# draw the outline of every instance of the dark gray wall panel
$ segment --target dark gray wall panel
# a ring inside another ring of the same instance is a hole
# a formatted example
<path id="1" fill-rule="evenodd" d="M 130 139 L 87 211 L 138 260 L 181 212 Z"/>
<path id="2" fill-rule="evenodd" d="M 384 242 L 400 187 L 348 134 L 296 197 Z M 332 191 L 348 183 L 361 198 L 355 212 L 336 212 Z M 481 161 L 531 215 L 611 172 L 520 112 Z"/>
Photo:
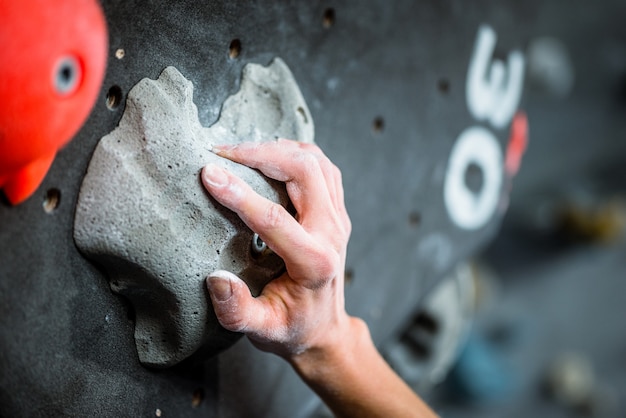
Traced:
<path id="1" fill-rule="evenodd" d="M 80 255 L 72 239 L 74 208 L 81 183 L 97 141 L 115 128 L 124 110 L 123 104 L 111 112 L 104 103 L 107 90 L 116 84 L 125 93 L 143 77 L 156 78 L 166 66 L 175 65 L 195 86 L 194 98 L 204 127 L 216 122 L 222 101 L 237 91 L 242 68 L 248 61 L 266 65 L 278 55 L 291 69 L 315 120 L 316 141 L 343 171 L 347 206 L 354 224 L 347 265 L 354 278 L 347 291 L 347 311 L 368 321 L 377 344 L 393 337 L 419 305 L 421 296 L 451 267 L 486 244 L 497 231 L 501 212 L 484 229 L 465 231 L 453 226 L 444 208 L 442 187 L 448 156 L 459 133 L 476 123 L 468 112 L 465 97 L 465 78 L 479 24 L 488 22 L 499 35 L 495 56 L 504 57 L 511 49 L 523 49 L 532 37 L 554 35 L 569 47 L 577 70 L 581 100 L 593 101 L 618 78 L 605 62 L 600 77 L 589 54 L 608 38 L 624 48 L 623 5 L 607 1 L 591 10 L 585 1 L 570 2 L 400 1 L 271 2 L 267 1 L 108 1 L 103 3 L 110 31 L 110 55 L 102 94 L 84 128 L 58 156 L 38 192 L 24 204 L 13 208 L 3 201 L 0 207 L 0 416 L 155 416 L 158 408 L 163 416 L 258 416 L 287 417 L 308 416 L 316 407 L 317 400 L 281 359 L 256 351 L 244 339 L 218 357 L 188 362 L 166 371 L 154 371 L 140 366 L 133 341 L 133 312 L 125 301 L 111 292 L 103 271 Z M 432 265 L 431 260 L 415 257 L 421 241 L 435 233 L 445 236 L 452 245 L 443 269 Z M 544 115 L 541 102 L 527 108 L 537 132 L 548 132 L 553 123 Z M 61 191 L 60 205 L 51 215 L 42 210 L 44 195 L 52 187 Z M 231 40 L 239 38 L 243 49 L 236 59 L 228 58 Z M 326 29 L 322 23 L 326 8 L 335 10 L 334 24 Z M 508 139 L 508 129 L 494 131 L 503 147 Z M 375 131 L 372 125 L 378 116 L 384 120 L 383 130 Z M 196 408 L 192 405 L 193 393 L 203 399 Z M 114 54 L 119 47 L 126 51 L 121 61 Z M 413 213 L 420 213 L 420 223 L 409 222 Z"/>

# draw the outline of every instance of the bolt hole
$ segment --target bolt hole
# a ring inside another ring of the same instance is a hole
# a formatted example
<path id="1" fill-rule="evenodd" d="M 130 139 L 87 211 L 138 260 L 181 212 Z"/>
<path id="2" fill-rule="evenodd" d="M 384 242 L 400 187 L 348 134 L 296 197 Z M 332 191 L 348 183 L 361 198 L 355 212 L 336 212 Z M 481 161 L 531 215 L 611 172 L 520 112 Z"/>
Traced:
<path id="1" fill-rule="evenodd" d="M 419 212 L 415 211 L 414 211 L 410 213 L 408 218 L 409 224 L 410 226 L 415 227 L 419 226 L 419 225 L 421 222 L 421 215 Z"/>
<path id="2" fill-rule="evenodd" d="M 117 86 L 118 85 L 114 85 L 107 91 L 106 101 L 106 105 L 109 110 L 114 110 L 118 108 L 122 101 L 122 97 L 123 95 L 121 87 Z"/>
<path id="3" fill-rule="evenodd" d="M 374 133 L 381 133 L 384 129 L 384 127 L 385 123 L 383 118 L 379 116 L 374 119 L 372 126 Z"/>
<path id="4" fill-rule="evenodd" d="M 55 188 L 47 190 L 43 203 L 43 208 L 46 213 L 50 214 L 54 212 L 58 207 L 60 203 L 61 198 L 61 194 L 59 190 Z"/>
<path id="5" fill-rule="evenodd" d="M 344 276 L 344 281 L 346 285 L 350 284 L 353 282 L 354 278 L 354 273 L 353 269 L 349 268 L 347 269 L 346 270 Z"/>
<path id="6" fill-rule="evenodd" d="M 442 94 L 446 94 L 448 93 L 450 89 L 450 85 L 449 80 L 443 78 L 438 81 L 438 89 Z"/>
<path id="7" fill-rule="evenodd" d="M 297 110 L 297 111 L 301 116 L 305 124 L 308 124 L 308 119 L 306 113 L 302 107 L 298 107 Z"/>
<path id="8" fill-rule="evenodd" d="M 199 407 L 202 403 L 205 397 L 204 390 L 203 388 L 198 388 L 193 392 L 192 397 L 192 407 L 195 408 Z"/>
<path id="9" fill-rule="evenodd" d="M 230 59 L 234 59 L 238 58 L 241 52 L 242 46 L 241 42 L 239 39 L 235 39 L 231 41 L 229 48 L 229 55 Z"/>
<path id="10" fill-rule="evenodd" d="M 329 8 L 324 11 L 323 20 L 323 27 L 327 29 L 333 26 L 335 22 L 335 11 L 333 8 Z"/>
<path id="11" fill-rule="evenodd" d="M 118 48 L 115 53 L 115 57 L 119 60 L 123 59 L 125 55 L 125 50 L 121 48 Z"/>

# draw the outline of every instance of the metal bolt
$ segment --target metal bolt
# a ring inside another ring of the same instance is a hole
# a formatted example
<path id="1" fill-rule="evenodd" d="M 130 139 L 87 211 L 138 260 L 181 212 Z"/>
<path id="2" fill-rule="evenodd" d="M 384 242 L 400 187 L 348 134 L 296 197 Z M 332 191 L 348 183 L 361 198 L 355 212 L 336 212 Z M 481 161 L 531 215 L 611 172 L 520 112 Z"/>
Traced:
<path id="1" fill-rule="evenodd" d="M 268 248 L 266 244 L 260 237 L 257 233 L 254 233 L 253 237 L 252 238 L 251 247 L 253 255 L 257 255 L 256 256 L 264 254 Z"/>

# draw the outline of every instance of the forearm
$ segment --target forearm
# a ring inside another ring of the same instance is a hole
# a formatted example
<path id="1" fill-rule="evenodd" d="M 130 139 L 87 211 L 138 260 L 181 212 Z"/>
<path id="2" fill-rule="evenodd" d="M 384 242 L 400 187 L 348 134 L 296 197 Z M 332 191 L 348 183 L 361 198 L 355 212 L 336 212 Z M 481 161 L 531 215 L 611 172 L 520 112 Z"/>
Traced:
<path id="1" fill-rule="evenodd" d="M 430 409 L 394 372 L 380 355 L 373 343 L 366 324 L 358 318 L 349 318 L 345 332 L 335 333 L 338 338 L 324 347 L 311 349 L 288 360 L 304 380 L 330 408 L 337 417 L 345 418 L 358 417 L 436 417 Z"/>

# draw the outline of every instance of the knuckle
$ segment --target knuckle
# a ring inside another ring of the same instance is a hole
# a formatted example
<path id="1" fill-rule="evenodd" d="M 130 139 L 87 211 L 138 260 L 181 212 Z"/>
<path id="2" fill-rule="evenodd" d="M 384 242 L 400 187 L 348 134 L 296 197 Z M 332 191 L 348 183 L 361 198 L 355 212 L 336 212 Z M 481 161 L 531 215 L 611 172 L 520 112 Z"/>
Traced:
<path id="1" fill-rule="evenodd" d="M 245 196 L 248 192 L 248 188 L 246 184 L 237 177 L 231 177 L 228 184 L 221 188 L 212 191 L 211 194 L 218 202 L 232 209 L 235 209 L 241 206 L 243 201 L 245 200 Z"/>
<path id="2" fill-rule="evenodd" d="M 297 158 L 301 165 L 303 172 L 307 173 L 311 173 L 318 169 L 320 165 L 318 158 L 314 154 L 307 152 L 300 152 Z"/>
<path id="3" fill-rule="evenodd" d="M 303 149 L 307 150 L 313 153 L 322 153 L 321 149 L 315 144 L 311 143 L 307 143 L 301 142 L 299 143 L 298 143 L 300 148 Z"/>
<path id="4" fill-rule="evenodd" d="M 337 275 L 339 263 L 339 257 L 336 252 L 331 250 L 325 249 L 318 254 L 316 258 L 316 268 L 318 277 L 321 282 L 327 282 L 333 279 Z"/>
<path id="5" fill-rule="evenodd" d="M 228 330 L 235 332 L 241 332 L 245 331 L 248 325 L 248 321 L 238 312 L 231 309 L 227 307 L 222 307 L 225 309 L 216 309 L 216 314 L 221 325 Z"/>
<path id="6" fill-rule="evenodd" d="M 321 168 L 324 173 L 331 176 L 334 176 L 334 169 L 336 168 L 334 165 L 327 157 L 323 156 L 319 156 L 318 159 L 318 164 Z"/>
<path id="7" fill-rule="evenodd" d="M 351 221 L 346 211 L 342 208 L 338 208 L 336 213 L 333 214 L 332 228 L 326 230 L 326 239 L 334 244 L 334 248 L 339 251 L 347 245 L 352 229 Z"/>
<path id="8" fill-rule="evenodd" d="M 262 229 L 275 229 L 279 228 L 284 224 L 286 211 L 284 209 L 280 204 L 272 203 L 268 205 L 266 210 L 265 215 L 262 221 Z"/>

